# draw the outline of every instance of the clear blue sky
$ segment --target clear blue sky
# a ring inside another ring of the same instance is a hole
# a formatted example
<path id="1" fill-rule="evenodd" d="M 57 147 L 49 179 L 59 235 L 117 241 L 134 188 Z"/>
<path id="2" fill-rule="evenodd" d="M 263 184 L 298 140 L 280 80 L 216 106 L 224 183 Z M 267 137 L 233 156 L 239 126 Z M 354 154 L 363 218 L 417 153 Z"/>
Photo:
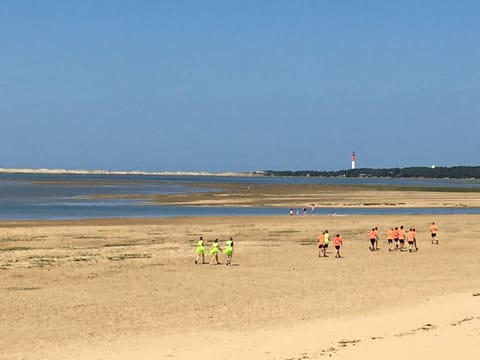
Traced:
<path id="1" fill-rule="evenodd" d="M 281 170 L 337 170 L 349 168 L 351 151 L 357 152 L 357 167 L 383 167 L 479 165 L 480 135 L 480 1 L 313 1 L 180 1 L 37 1 L 3 0 L 0 4 L 0 167 L 173 171 L 244 171 L 268 169 Z"/>

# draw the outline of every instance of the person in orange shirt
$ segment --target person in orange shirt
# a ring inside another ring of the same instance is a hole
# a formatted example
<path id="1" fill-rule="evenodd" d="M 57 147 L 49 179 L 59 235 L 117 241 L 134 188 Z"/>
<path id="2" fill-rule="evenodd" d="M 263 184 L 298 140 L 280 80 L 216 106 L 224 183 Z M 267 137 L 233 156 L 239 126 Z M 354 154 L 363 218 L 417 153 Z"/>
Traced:
<path id="1" fill-rule="evenodd" d="M 394 235 L 395 249 L 395 250 L 398 249 L 398 244 L 400 235 L 398 227 L 395 227 L 393 235 Z"/>
<path id="2" fill-rule="evenodd" d="M 323 254 L 323 258 L 324 257 L 328 256 L 326 255 L 325 238 L 325 232 L 324 232 L 318 236 L 318 247 L 319 251 L 318 255 L 320 258 Z"/>
<path id="3" fill-rule="evenodd" d="M 336 234 L 336 235 L 333 241 L 335 249 L 336 249 L 336 253 L 335 257 L 338 258 L 340 258 L 341 257 L 340 252 L 340 247 L 341 247 L 343 243 L 343 239 L 341 238 L 339 234 Z"/>
<path id="4" fill-rule="evenodd" d="M 375 243 L 375 250 L 379 250 L 378 245 L 378 239 L 379 241 L 378 232 L 378 227 L 373 228 L 375 229 L 376 240 Z"/>
<path id="5" fill-rule="evenodd" d="M 399 235 L 399 248 L 401 251 L 405 251 L 405 241 L 406 235 L 404 230 L 404 226 L 403 225 L 401 225 L 398 231 Z"/>
<path id="6" fill-rule="evenodd" d="M 376 243 L 378 239 L 378 236 L 375 228 L 372 228 L 368 235 L 370 243 L 369 248 L 370 251 L 375 251 L 376 247 Z"/>
<path id="7" fill-rule="evenodd" d="M 413 235 L 413 239 L 415 250 L 418 251 L 418 249 L 416 239 L 416 232 L 415 228 L 412 229 Z"/>
<path id="8" fill-rule="evenodd" d="M 387 238 L 389 249 L 389 251 L 392 251 L 392 247 L 394 238 L 394 229 L 391 227 L 387 232 Z"/>
<path id="9" fill-rule="evenodd" d="M 408 251 L 411 252 L 413 248 L 415 236 L 414 230 L 411 228 L 410 228 L 408 233 L 407 233 Z"/>
<path id="10" fill-rule="evenodd" d="M 433 223 L 432 221 L 432 225 L 430 226 L 430 230 L 431 234 L 432 244 L 439 244 L 437 236 L 438 228 L 434 221 Z"/>

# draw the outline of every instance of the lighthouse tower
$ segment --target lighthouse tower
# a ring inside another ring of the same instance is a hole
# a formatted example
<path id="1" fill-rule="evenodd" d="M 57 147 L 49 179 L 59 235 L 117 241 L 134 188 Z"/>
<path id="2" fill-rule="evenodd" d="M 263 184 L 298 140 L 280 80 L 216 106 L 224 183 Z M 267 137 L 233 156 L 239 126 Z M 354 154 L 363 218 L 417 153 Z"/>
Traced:
<path id="1" fill-rule="evenodd" d="M 356 164 L 355 161 L 356 163 L 356 158 L 355 151 L 352 151 L 352 155 L 351 160 L 352 160 L 352 164 L 351 166 L 352 170 L 355 169 Z"/>

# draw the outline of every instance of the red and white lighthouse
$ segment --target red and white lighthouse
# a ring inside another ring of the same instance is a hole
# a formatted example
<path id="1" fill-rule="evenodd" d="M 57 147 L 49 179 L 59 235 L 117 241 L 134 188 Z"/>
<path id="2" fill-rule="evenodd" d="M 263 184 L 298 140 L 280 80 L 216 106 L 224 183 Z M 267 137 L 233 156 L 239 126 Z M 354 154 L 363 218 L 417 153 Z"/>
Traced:
<path id="1" fill-rule="evenodd" d="M 356 163 L 355 165 L 356 159 L 355 151 L 352 151 L 352 155 L 351 157 L 352 163 L 351 168 L 354 169 L 355 169 Z"/>

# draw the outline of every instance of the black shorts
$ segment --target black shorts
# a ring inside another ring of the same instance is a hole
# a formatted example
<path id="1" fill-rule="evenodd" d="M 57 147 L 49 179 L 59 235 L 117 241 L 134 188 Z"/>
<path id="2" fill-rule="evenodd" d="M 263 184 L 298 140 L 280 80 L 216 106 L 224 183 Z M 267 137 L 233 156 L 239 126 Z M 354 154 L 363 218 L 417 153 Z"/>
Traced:
<path id="1" fill-rule="evenodd" d="M 324 248 L 328 248 L 328 244 L 326 244 L 325 243 Z"/>
<path id="2" fill-rule="evenodd" d="M 433 238 L 437 237 L 436 236 L 436 233 L 432 233 L 431 236 Z"/>
<path id="3" fill-rule="evenodd" d="M 409 246 L 410 245 L 413 245 L 413 241 L 408 241 Z"/>
<path id="4" fill-rule="evenodd" d="M 394 241 L 397 242 L 399 241 L 399 238 L 395 238 Z"/>
<path id="5" fill-rule="evenodd" d="M 375 238 L 371 238 L 370 241 L 370 242 L 373 246 L 374 244 L 375 246 L 376 240 Z"/>
<path id="6" fill-rule="evenodd" d="M 337 245 L 336 244 L 335 249 L 339 250 L 341 248 L 339 247 L 341 246 Z"/>
<path id="7" fill-rule="evenodd" d="M 399 239 L 400 243 L 403 244 L 405 243 L 405 240 L 403 239 Z"/>
<path id="8" fill-rule="evenodd" d="M 324 246 L 325 245 L 318 245 L 318 248 L 322 248 L 323 250 Z"/>
<path id="9" fill-rule="evenodd" d="M 393 239 L 387 239 L 388 241 L 388 243 L 392 243 L 393 241 Z"/>

